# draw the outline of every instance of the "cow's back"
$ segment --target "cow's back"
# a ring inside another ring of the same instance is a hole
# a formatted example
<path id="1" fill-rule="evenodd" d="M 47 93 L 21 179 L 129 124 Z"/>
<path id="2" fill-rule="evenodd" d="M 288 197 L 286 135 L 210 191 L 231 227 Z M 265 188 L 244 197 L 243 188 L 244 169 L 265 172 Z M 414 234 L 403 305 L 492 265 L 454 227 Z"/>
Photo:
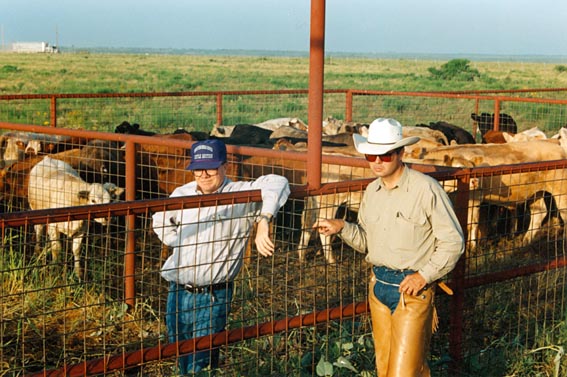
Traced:
<path id="1" fill-rule="evenodd" d="M 423 159 L 444 161 L 449 157 L 455 157 L 477 162 L 476 166 L 493 166 L 524 163 L 531 162 L 557 160 L 567 158 L 567 154 L 562 146 L 558 144 L 543 140 L 535 140 L 533 141 L 501 144 L 467 145 L 455 145 L 437 148 L 425 151 L 421 156 L 411 156 L 415 159 Z"/>
<path id="2" fill-rule="evenodd" d="M 62 161 L 46 157 L 34 166 L 30 172 L 28 187 L 28 198 L 31 209 L 40 209 L 55 208 L 80 205 L 83 204 L 79 199 L 78 194 L 81 191 L 89 191 L 90 185 L 82 180 L 74 169 L 68 164 Z"/>

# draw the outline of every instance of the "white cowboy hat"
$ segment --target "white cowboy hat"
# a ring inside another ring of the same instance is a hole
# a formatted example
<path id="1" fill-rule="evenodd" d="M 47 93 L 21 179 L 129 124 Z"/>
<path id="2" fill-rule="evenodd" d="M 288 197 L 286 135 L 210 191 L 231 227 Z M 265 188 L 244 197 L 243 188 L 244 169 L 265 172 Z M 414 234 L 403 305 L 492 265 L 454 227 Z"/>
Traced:
<path id="1" fill-rule="evenodd" d="M 402 133 L 402 126 L 397 120 L 389 118 L 377 118 L 369 126 L 367 138 L 359 134 L 353 134 L 355 148 L 356 148 L 359 153 L 371 155 L 380 155 L 385 154 L 395 149 L 414 144 L 420 140 L 420 138 L 415 136 L 411 137 L 403 138 Z"/>

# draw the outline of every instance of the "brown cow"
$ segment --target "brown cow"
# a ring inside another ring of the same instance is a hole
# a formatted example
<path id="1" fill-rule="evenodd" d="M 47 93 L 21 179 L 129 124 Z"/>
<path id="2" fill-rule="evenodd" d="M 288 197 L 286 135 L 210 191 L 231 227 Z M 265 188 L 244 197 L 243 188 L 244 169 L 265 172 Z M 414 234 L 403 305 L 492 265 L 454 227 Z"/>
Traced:
<path id="1" fill-rule="evenodd" d="M 482 142 L 485 144 L 493 144 L 491 143 L 502 144 L 507 142 L 507 141 L 504 135 L 505 133 L 506 132 L 500 131 L 488 130 L 482 137 Z M 512 134 L 508 133 L 506 133 L 510 135 Z"/>

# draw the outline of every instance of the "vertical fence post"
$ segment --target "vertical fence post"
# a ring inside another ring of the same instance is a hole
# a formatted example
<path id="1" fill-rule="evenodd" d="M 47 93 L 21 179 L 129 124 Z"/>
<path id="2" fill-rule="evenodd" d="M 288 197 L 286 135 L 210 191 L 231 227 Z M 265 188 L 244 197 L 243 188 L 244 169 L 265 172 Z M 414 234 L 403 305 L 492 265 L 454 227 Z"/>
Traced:
<path id="1" fill-rule="evenodd" d="M 353 101 L 353 96 L 352 89 L 351 91 L 350 89 L 346 91 L 346 95 L 345 114 L 345 120 L 346 122 L 350 122 L 352 121 Z"/>
<path id="2" fill-rule="evenodd" d="M 464 284 L 466 272 L 466 268 L 465 259 L 468 252 L 468 226 L 470 187 L 470 169 L 467 169 L 469 173 L 459 177 L 457 185 L 457 196 L 455 202 L 455 211 L 460 224 L 463 230 L 463 234 L 465 242 L 465 252 L 458 262 L 454 270 L 451 274 L 451 280 L 455 294 L 451 297 L 450 308 L 451 314 L 450 318 L 449 341 L 449 351 L 452 361 L 450 366 L 452 375 L 458 375 L 462 367 L 463 351 L 463 343 L 464 321 L 463 316 L 464 312 L 465 298 Z"/>
<path id="3" fill-rule="evenodd" d="M 494 103 L 494 131 L 499 131 L 500 109 L 500 100 L 497 98 Z"/>
<path id="4" fill-rule="evenodd" d="M 472 130 L 474 138 L 476 142 L 480 142 L 480 141 L 477 136 L 479 134 L 478 123 L 475 121 L 473 121 L 473 125 Z M 475 104 L 474 113 L 478 115 L 479 113 L 479 102 L 480 102 L 478 98 L 475 99 Z"/>
<path id="5" fill-rule="evenodd" d="M 321 127 L 322 127 L 324 68 L 325 10 L 325 0 L 311 0 L 310 52 L 309 82 L 308 99 L 308 158 L 310 169 L 307 169 L 307 186 L 311 189 L 317 189 L 321 187 L 322 137 Z"/>
<path id="6" fill-rule="evenodd" d="M 135 237 L 136 221 L 136 214 L 126 215 L 126 241 L 124 261 L 124 275 L 125 297 L 125 302 L 131 309 L 135 304 L 135 249 L 136 241 Z M 134 201 L 136 197 L 136 144 L 131 141 L 126 141 L 125 145 L 126 149 L 125 153 L 126 155 L 126 201 Z"/>
<path id="7" fill-rule="evenodd" d="M 53 127 L 57 127 L 57 103 L 56 96 L 51 96 L 50 101 L 50 126 Z"/>
<path id="8" fill-rule="evenodd" d="M 223 104 L 223 97 L 222 93 L 217 93 L 216 99 L 217 111 L 216 117 L 217 119 L 216 121 L 218 126 L 221 126 L 223 123 L 223 108 L 222 110 Z"/>

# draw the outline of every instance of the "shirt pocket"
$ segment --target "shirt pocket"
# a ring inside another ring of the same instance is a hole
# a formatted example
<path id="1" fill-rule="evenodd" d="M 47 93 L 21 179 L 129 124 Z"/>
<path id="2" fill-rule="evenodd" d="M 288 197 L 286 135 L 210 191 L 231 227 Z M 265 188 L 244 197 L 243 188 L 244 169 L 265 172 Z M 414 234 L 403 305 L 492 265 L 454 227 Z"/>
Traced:
<path id="1" fill-rule="evenodd" d="M 423 242 L 423 241 L 427 236 L 430 229 L 427 217 L 424 213 L 418 212 L 405 213 L 399 210 L 396 214 L 394 221 L 394 228 L 392 229 L 394 236 L 392 242 L 393 250 L 396 251 L 413 253 Z"/>

